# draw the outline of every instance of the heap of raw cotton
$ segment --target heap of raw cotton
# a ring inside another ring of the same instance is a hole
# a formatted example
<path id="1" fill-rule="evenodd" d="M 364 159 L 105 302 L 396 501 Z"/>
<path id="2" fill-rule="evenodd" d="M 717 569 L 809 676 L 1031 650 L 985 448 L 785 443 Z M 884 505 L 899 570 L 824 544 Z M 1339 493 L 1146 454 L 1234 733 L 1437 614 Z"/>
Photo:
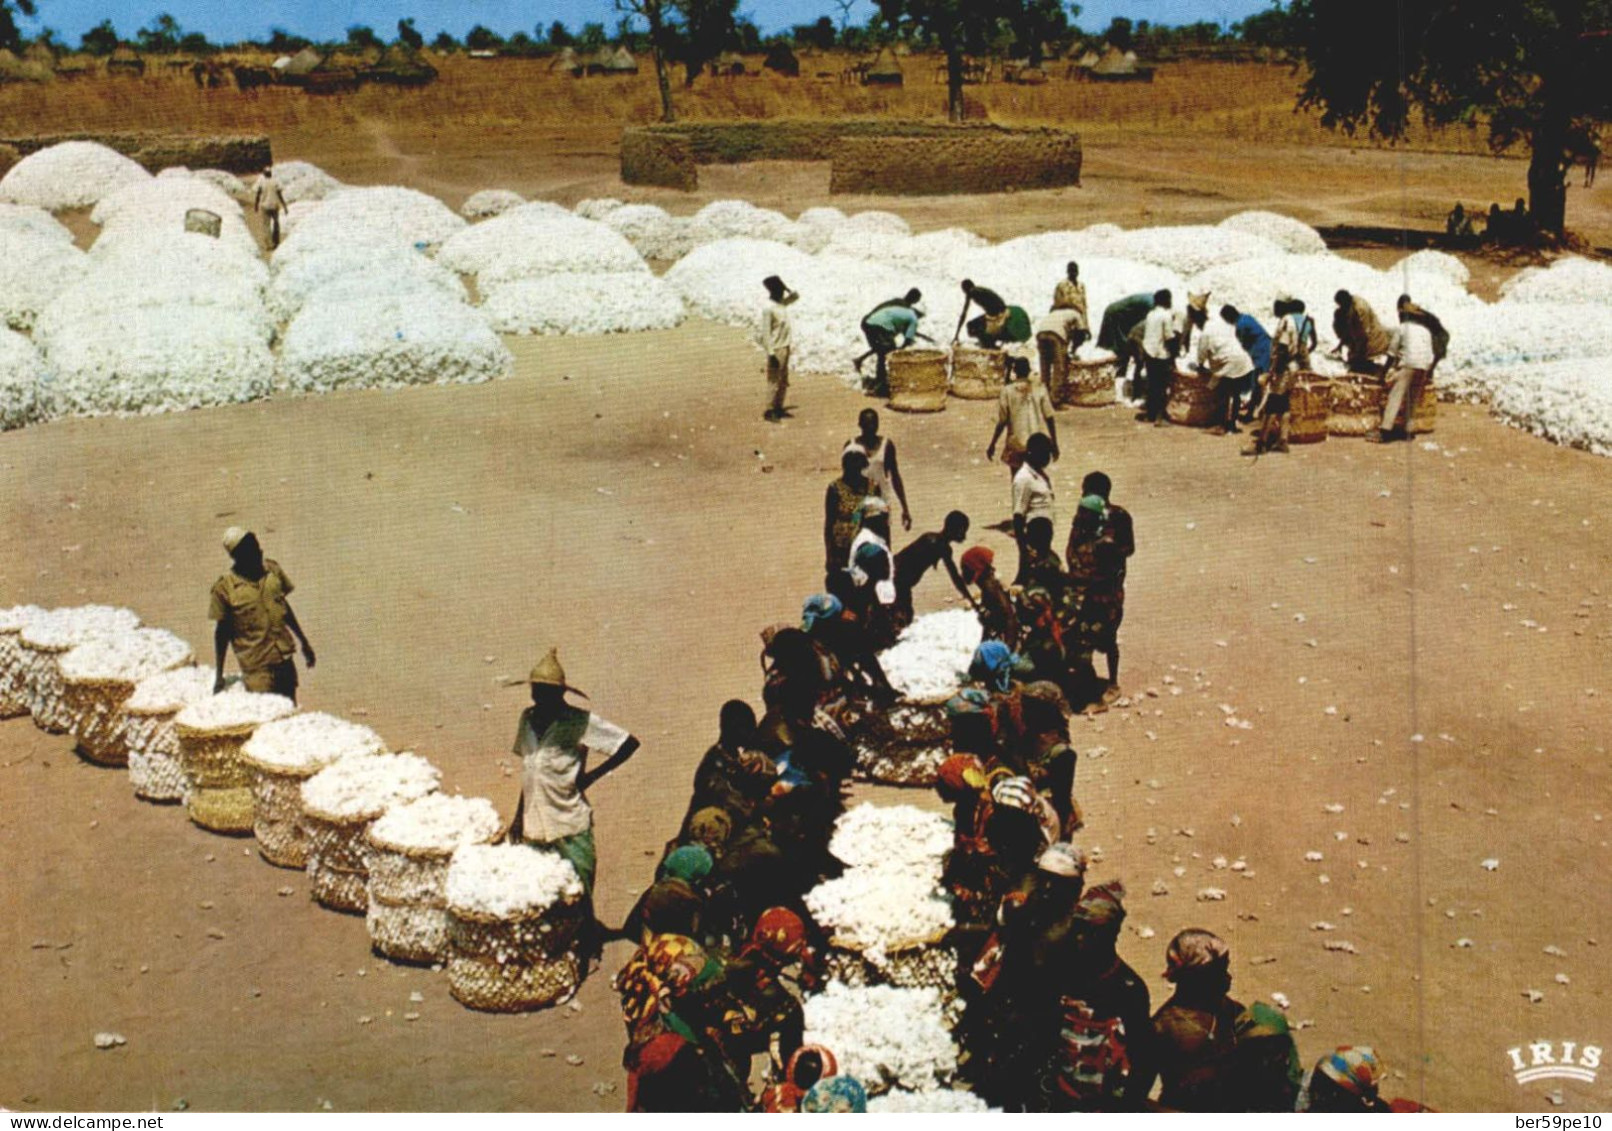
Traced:
<path id="1" fill-rule="evenodd" d="M 232 199 L 238 202 L 249 202 L 254 193 L 234 174 L 224 170 L 214 169 L 193 170 L 190 175 L 196 179 L 208 183 L 221 190 Z"/>
<path id="2" fill-rule="evenodd" d="M 1268 241 L 1290 254 L 1307 255 L 1325 253 L 1327 249 L 1323 237 L 1313 228 L 1289 216 L 1264 210 L 1252 210 L 1238 213 L 1222 221 L 1219 227 L 1252 235 Z"/>
<path id="3" fill-rule="evenodd" d="M 125 704 L 125 710 L 146 714 L 160 714 L 179 711 L 190 704 L 213 697 L 215 672 L 207 667 L 196 665 L 160 672 L 141 679 Z"/>
<path id="4" fill-rule="evenodd" d="M 301 202 L 319 202 L 344 187 L 341 182 L 308 162 L 294 160 L 278 163 L 273 166 L 273 178 L 279 183 L 282 196 L 291 206 Z"/>
<path id="5" fill-rule="evenodd" d="M 34 324 L 39 313 L 83 275 L 88 265 L 87 256 L 70 242 L 23 228 L 14 229 L 0 228 L 0 322 L 18 330 L 29 330 Z"/>
<path id="6" fill-rule="evenodd" d="M 475 274 L 483 287 L 518 279 L 566 273 L 648 273 L 647 265 L 626 238 L 602 223 L 527 205 L 469 228 L 443 244 L 437 261 L 463 274 Z"/>
<path id="7" fill-rule="evenodd" d="M 912 236 L 875 229 L 844 226 L 836 229 L 825 229 L 826 241 L 820 250 L 830 254 L 882 264 L 895 269 L 944 278 L 950 273 L 954 257 L 987 246 L 987 241 L 971 232 L 957 228 L 948 228 Z"/>
<path id="8" fill-rule="evenodd" d="M 379 294 L 410 294 L 425 290 L 437 290 L 442 296 L 462 303 L 468 298 L 463 284 L 453 272 L 412 248 L 393 246 L 374 248 L 361 245 L 341 244 L 315 250 L 283 264 L 278 263 L 267 295 L 269 309 L 278 321 L 290 321 L 317 295 L 323 299 L 328 288 L 333 296 L 352 298 L 355 287 Z"/>
<path id="9" fill-rule="evenodd" d="M 319 208 L 299 220 L 273 257 L 277 266 L 334 244 L 344 243 L 374 247 L 391 246 L 414 247 L 424 250 L 437 247 L 467 227 L 467 222 L 437 199 L 415 190 L 392 186 L 344 188 L 327 196 Z"/>
<path id="10" fill-rule="evenodd" d="M 684 321 L 683 301 L 664 281 L 652 275 L 633 273 L 571 274 L 518 279 L 493 285 L 484 298 L 483 309 L 499 333 L 548 335 L 626 333 L 671 328 Z"/>
<path id="11" fill-rule="evenodd" d="M 1564 303 L 1612 305 L 1612 265 L 1570 255 L 1556 261 L 1547 268 L 1526 268 L 1500 287 L 1504 301 L 1515 303 Z"/>
<path id="12" fill-rule="evenodd" d="M 868 210 L 845 217 L 844 226 L 859 230 L 885 232 L 895 234 L 910 234 L 910 225 L 900 216 L 891 212 L 880 210 Z"/>
<path id="13" fill-rule="evenodd" d="M 204 732 L 226 730 L 243 727 L 257 727 L 293 714 L 297 708 L 290 699 L 280 695 L 248 692 L 238 687 L 230 687 L 221 693 L 193 701 L 184 706 L 175 717 L 176 725 Z"/>
<path id="14" fill-rule="evenodd" d="M 982 630 L 977 616 L 969 609 L 941 611 L 920 616 L 900 635 L 896 644 L 881 654 L 880 661 L 893 687 L 906 699 L 918 702 L 938 702 L 950 697 L 966 679 L 969 666 L 982 638 Z"/>
<path id="15" fill-rule="evenodd" d="M 163 235 L 183 231 L 187 212 L 194 208 L 217 214 L 221 223 L 218 242 L 234 244 L 257 255 L 257 243 L 244 221 L 240 206 L 224 191 L 206 181 L 184 176 L 155 178 L 126 185 L 105 196 L 92 211 L 91 220 L 102 228 L 96 244 L 110 246 L 130 236 L 145 238 L 156 232 Z"/>
<path id="16" fill-rule="evenodd" d="M 281 355 L 282 374 L 289 388 L 306 392 L 322 392 L 345 388 L 390 387 L 423 384 L 474 383 L 503 377 L 512 365 L 512 358 L 481 312 L 428 290 L 410 294 L 381 294 L 307 305 L 286 330 Z"/>
<path id="17" fill-rule="evenodd" d="M 971 1092 L 947 1088 L 934 1088 L 917 1092 L 894 1089 L 881 1096 L 872 1097 L 867 1104 L 867 1112 L 874 1114 L 975 1114 L 993 1111 L 987 1103 Z"/>
<path id="18" fill-rule="evenodd" d="M 128 633 L 140 626 L 140 619 L 132 610 L 101 605 L 87 605 L 53 609 L 28 619 L 21 629 L 22 640 L 41 649 L 54 652 L 64 652 L 98 639 Z"/>
<path id="19" fill-rule="evenodd" d="M 36 206 L 0 202 L 0 236 L 9 233 L 46 237 L 62 243 L 71 244 L 74 238 L 72 232 L 49 212 Z"/>
<path id="20" fill-rule="evenodd" d="M 1465 288 L 1470 280 L 1470 270 L 1460 259 L 1448 253 L 1434 249 L 1421 249 L 1403 258 L 1388 271 L 1389 275 L 1408 282 L 1418 276 L 1441 278 L 1455 287 Z"/>
<path id="21" fill-rule="evenodd" d="M 1502 420 L 1557 443 L 1589 451 L 1599 456 L 1612 456 L 1612 377 L 1605 357 L 1563 361 L 1520 367 L 1493 390 L 1492 409 Z"/>
<path id="22" fill-rule="evenodd" d="M 577 215 L 583 218 L 593 220 L 603 220 L 624 206 L 624 202 L 615 198 L 588 198 L 578 202 L 573 211 Z"/>
<path id="23" fill-rule="evenodd" d="M 494 840 L 502 830 L 503 824 L 494 806 L 486 799 L 434 793 L 417 800 L 390 808 L 369 830 L 372 841 L 401 851 L 447 853 L 467 845 L 482 845 Z"/>
<path id="24" fill-rule="evenodd" d="M 1047 310 L 1056 284 L 1065 279 L 1069 260 L 1079 263 L 1081 281 L 1086 289 L 1093 336 L 1099 331 L 1103 308 L 1115 301 L 1136 294 L 1151 294 L 1164 287 L 1172 290 L 1184 302 L 1185 281 L 1174 272 L 1156 265 L 1077 251 L 1081 233 L 1044 233 L 1039 236 L 1007 241 L 1001 245 L 960 252 L 951 258 L 946 274 L 954 278 L 968 278 L 999 291 L 1006 301 L 1034 312 Z M 948 295 L 956 288 L 947 287 Z"/>
<path id="25" fill-rule="evenodd" d="M 47 419 L 54 414 L 54 401 L 42 358 L 28 339 L 8 329 L 0 328 L 0 431 L 18 428 Z"/>
<path id="26" fill-rule="evenodd" d="M 836 944 L 859 951 L 875 965 L 883 965 L 890 954 L 927 944 L 956 924 L 951 904 L 938 885 L 939 868 L 915 874 L 880 868 L 862 867 L 849 869 L 839 877 L 822 882 L 806 894 L 803 901 L 817 923 L 832 935 Z"/>
<path id="27" fill-rule="evenodd" d="M 1198 225 L 1128 229 L 1107 241 L 1106 254 L 1116 258 L 1139 260 L 1160 266 L 1184 276 L 1192 275 L 1218 265 L 1283 253 L 1284 249 L 1269 239 L 1233 228 Z"/>
<path id="28" fill-rule="evenodd" d="M 573 866 L 556 852 L 524 845 L 494 845 L 472 844 L 458 848 L 453 854 L 445 885 L 445 896 L 450 911 L 503 919 L 531 918 L 558 904 L 573 902 L 583 896 L 582 884 Z"/>
<path id="29" fill-rule="evenodd" d="M 692 245 L 697 247 L 732 238 L 743 238 L 791 243 L 796 233 L 795 223 L 782 213 L 758 207 L 745 200 L 721 200 L 708 203 L 689 220 L 688 233 Z"/>
<path id="30" fill-rule="evenodd" d="M 689 232 L 689 223 L 686 218 L 673 216 L 657 206 L 645 204 L 623 205 L 598 218 L 604 224 L 624 236 L 643 258 L 667 261 L 676 260 L 692 249 L 693 245 Z"/>
<path id="31" fill-rule="evenodd" d="M 37 206 L 52 211 L 90 207 L 118 188 L 134 182 L 151 180 L 150 174 L 134 161 L 101 144 L 85 141 L 67 141 L 40 150 L 22 159 L 0 179 L 0 200 Z"/>
<path id="32" fill-rule="evenodd" d="M 515 191 L 500 189 L 490 189 L 476 192 L 466 199 L 460 210 L 462 215 L 472 220 L 477 220 L 496 216 L 525 204 L 525 198 Z"/>
<path id="33" fill-rule="evenodd" d="M 65 680 L 113 680 L 135 684 L 148 677 L 189 663 L 193 658 L 192 646 L 172 633 L 158 628 L 143 628 L 97 637 L 67 652 L 59 663 Z"/>
<path id="34" fill-rule="evenodd" d="M 372 728 L 323 713 L 312 712 L 291 716 L 264 724 L 257 729 L 243 747 L 243 755 L 264 768 L 304 771 L 324 767 L 349 757 L 384 754 L 387 750 L 384 740 Z"/>
<path id="35" fill-rule="evenodd" d="M 303 807 L 324 817 L 346 823 L 375 819 L 396 805 L 414 801 L 435 791 L 440 783 L 441 772 L 423 757 L 410 753 L 351 756 L 335 762 L 304 782 L 300 788 Z"/>
<path id="36" fill-rule="evenodd" d="M 886 986 L 849 987 L 837 981 L 804 1000 L 804 1043 L 822 1045 L 834 1051 L 840 1071 L 859 1080 L 871 1095 L 897 1087 L 924 1093 L 946 1083 L 956 1073 L 958 1052 L 946 1025 L 940 993 L 934 988 L 898 988 Z"/>
<path id="37" fill-rule="evenodd" d="M 916 874 L 938 874 L 945 857 L 953 846 L 954 832 L 952 822 L 942 815 L 906 805 L 881 806 L 865 802 L 842 814 L 836 822 L 828 847 L 831 854 L 850 868 L 878 868 Z"/>
<path id="38" fill-rule="evenodd" d="M 1451 335 L 1450 353 L 1436 372 L 1435 381 L 1443 394 L 1462 398 L 1487 399 L 1512 382 L 1524 367 L 1547 362 L 1604 359 L 1612 333 L 1612 305 L 1514 302 L 1508 301 L 1439 313 Z"/>

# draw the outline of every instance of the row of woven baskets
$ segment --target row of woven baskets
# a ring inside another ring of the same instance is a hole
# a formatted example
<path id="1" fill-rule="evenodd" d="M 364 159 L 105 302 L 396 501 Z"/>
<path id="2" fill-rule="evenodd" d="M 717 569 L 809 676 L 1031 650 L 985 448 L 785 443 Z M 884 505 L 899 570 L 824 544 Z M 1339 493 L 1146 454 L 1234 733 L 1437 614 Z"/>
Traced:
<path id="1" fill-rule="evenodd" d="M 967 400 L 996 400 L 1006 381 L 1011 354 L 1005 350 L 956 345 L 949 350 L 913 348 L 895 351 L 887 356 L 890 408 L 908 413 L 944 411 L 949 396 Z M 1115 403 L 1116 360 L 1112 355 L 1092 360 L 1071 359 L 1065 352 L 1053 356 L 1046 375 L 1049 393 L 1056 404 L 1081 407 L 1100 407 Z"/>
<path id="2" fill-rule="evenodd" d="M 1323 442 L 1328 436 L 1359 437 L 1379 429 L 1389 390 L 1383 378 L 1372 374 L 1352 374 L 1331 378 L 1304 371 L 1297 375 L 1290 399 L 1289 442 L 1296 443 Z M 1205 427 L 1215 423 L 1216 391 L 1208 379 L 1195 372 L 1177 371 L 1172 380 L 1165 411 L 1171 423 L 1192 427 Z M 1430 381 L 1418 384 L 1409 410 L 1408 431 L 1418 434 L 1432 431 L 1437 417 L 1437 395 Z"/>
<path id="3" fill-rule="evenodd" d="M 541 911 L 498 916 L 448 903 L 445 884 L 457 844 L 411 845 L 373 836 L 375 823 L 389 811 L 434 795 L 439 774 L 418 756 L 389 754 L 375 732 L 327 716 L 297 715 L 291 701 L 232 689 L 215 700 L 210 670 L 186 667 L 193 659 L 187 646 L 166 669 L 140 681 L 64 675 L 62 662 L 75 644 L 34 638 L 21 615 L 0 619 L 0 718 L 28 716 L 44 731 L 72 735 L 85 759 L 106 767 L 127 766 L 136 796 L 158 803 L 181 803 L 191 822 L 212 833 L 256 837 L 259 854 L 270 864 L 307 871 L 313 897 L 327 908 L 365 915 L 374 950 L 394 960 L 446 966 L 450 991 L 466 1007 L 503 1012 L 541 1008 L 570 998 L 584 973 L 575 945 L 585 915 L 579 893 Z M 364 759 L 388 768 L 413 758 L 411 784 L 377 805 L 317 804 L 320 791 L 309 787 L 323 773 L 348 773 Z M 310 733 L 325 725 L 352 739 L 331 757 L 279 758 L 269 754 L 276 728 L 300 728 Z M 477 802 L 491 818 L 469 842 L 497 841 L 502 831 L 490 803 Z"/>

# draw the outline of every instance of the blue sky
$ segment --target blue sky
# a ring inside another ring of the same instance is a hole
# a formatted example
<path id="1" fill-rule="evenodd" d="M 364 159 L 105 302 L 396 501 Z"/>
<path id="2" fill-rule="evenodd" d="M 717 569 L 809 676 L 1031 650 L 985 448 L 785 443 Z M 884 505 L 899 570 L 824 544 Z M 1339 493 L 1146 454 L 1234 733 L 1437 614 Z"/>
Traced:
<path id="1" fill-rule="evenodd" d="M 218 42 L 261 37 L 274 25 L 320 40 L 341 38 L 347 25 L 369 24 L 389 39 L 398 18 L 412 16 L 428 38 L 443 28 L 458 36 L 479 22 L 505 35 L 560 19 L 574 29 L 587 21 L 600 21 L 613 28 L 617 17 L 611 0 L 348 0 L 254 0 L 250 2 L 211 0 L 38 0 L 39 17 L 21 22 L 28 32 L 49 26 L 71 44 L 85 31 L 107 17 L 126 38 L 164 10 L 172 14 L 186 31 L 200 31 Z M 1115 14 L 1172 25 L 1203 20 L 1233 22 L 1267 6 L 1267 0 L 1092 0 L 1084 5 L 1078 23 L 1088 31 L 1101 30 Z M 741 0 L 740 9 L 768 33 L 838 12 L 829 0 Z M 857 7 L 859 22 L 874 9 L 866 0 Z"/>

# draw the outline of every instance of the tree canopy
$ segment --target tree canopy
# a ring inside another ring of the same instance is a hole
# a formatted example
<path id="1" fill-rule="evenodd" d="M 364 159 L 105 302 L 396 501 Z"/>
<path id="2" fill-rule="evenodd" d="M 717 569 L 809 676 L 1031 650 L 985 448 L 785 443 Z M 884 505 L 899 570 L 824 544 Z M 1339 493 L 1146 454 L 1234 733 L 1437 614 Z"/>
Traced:
<path id="1" fill-rule="evenodd" d="M 423 35 L 416 29 L 414 17 L 399 20 L 396 25 L 397 41 L 405 47 L 411 50 L 418 50 L 424 46 Z"/>
<path id="2" fill-rule="evenodd" d="M 1531 217 L 1540 229 L 1560 235 L 1565 229 L 1566 171 L 1597 135 L 1596 115 L 1605 114 L 1612 84 L 1594 49 L 1608 29 L 1612 0 L 1293 0 L 1289 13 L 1292 39 L 1308 69 L 1300 104 L 1319 109 L 1327 126 L 1393 140 L 1403 138 L 1415 112 L 1434 124 L 1486 124 L 1490 145 L 1498 152 L 1521 144 L 1529 150 L 1528 186 Z"/>
<path id="3" fill-rule="evenodd" d="M 111 21 L 106 19 L 82 34 L 80 41 L 81 49 L 87 53 L 96 56 L 109 56 L 119 45 L 119 36 Z"/>
<path id="4" fill-rule="evenodd" d="M 22 44 L 20 31 L 16 22 L 16 15 L 31 17 L 36 14 L 36 7 L 33 0 L 0 0 L 0 49 L 19 50 Z"/>

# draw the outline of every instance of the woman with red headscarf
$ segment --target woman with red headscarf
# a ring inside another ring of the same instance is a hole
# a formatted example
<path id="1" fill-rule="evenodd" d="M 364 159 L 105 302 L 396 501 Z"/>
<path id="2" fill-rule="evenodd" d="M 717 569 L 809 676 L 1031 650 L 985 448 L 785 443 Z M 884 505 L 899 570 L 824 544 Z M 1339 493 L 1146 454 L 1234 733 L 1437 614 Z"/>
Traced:
<path id="1" fill-rule="evenodd" d="M 974 585 L 979 589 L 979 598 L 976 603 L 982 626 L 984 639 L 1001 641 L 1012 648 L 1017 644 L 1019 632 L 1016 613 L 1011 598 L 994 571 L 994 552 L 985 546 L 976 546 L 965 552 L 960 558 L 960 576 L 965 586 Z"/>
<path id="2" fill-rule="evenodd" d="M 722 973 L 722 964 L 686 935 L 655 935 L 636 952 L 612 982 L 620 998 L 629 1041 L 622 1061 L 628 1075 L 627 1111 L 742 1111 L 751 1105 L 748 1090 L 710 1032 L 710 990 Z"/>
<path id="3" fill-rule="evenodd" d="M 721 1003 L 718 1008 L 725 1051 L 733 1063 L 746 1064 L 754 1053 L 768 1051 L 775 1064 L 785 1064 L 802 1043 L 804 1020 L 800 1002 L 788 985 L 787 972 L 792 966 L 802 966 L 802 982 L 810 978 L 805 966 L 809 956 L 806 924 L 800 915 L 784 907 L 771 907 L 759 916 L 748 941 L 728 964 L 713 994 Z"/>

